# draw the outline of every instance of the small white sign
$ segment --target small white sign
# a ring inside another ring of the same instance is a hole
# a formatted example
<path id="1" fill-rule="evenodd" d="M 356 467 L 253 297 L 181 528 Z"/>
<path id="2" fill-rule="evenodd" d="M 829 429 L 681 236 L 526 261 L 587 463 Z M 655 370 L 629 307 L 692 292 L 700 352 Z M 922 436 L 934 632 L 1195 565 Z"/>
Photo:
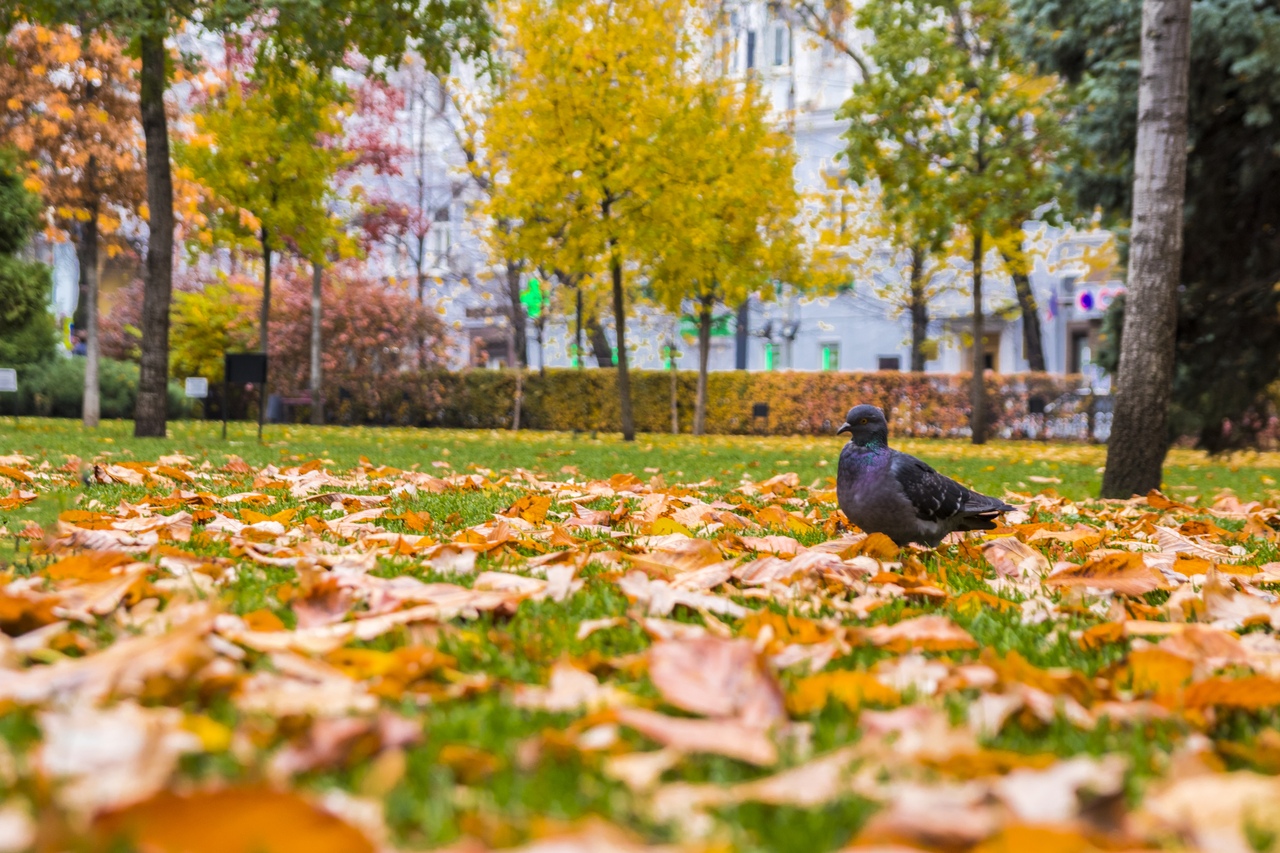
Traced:
<path id="1" fill-rule="evenodd" d="M 0 392 L 17 392 L 18 388 L 17 383 L 17 374 L 16 369 L 10 368 L 0 368 Z"/>
<path id="2" fill-rule="evenodd" d="M 185 381 L 185 393 L 187 397 L 194 398 L 206 398 L 208 395 L 208 380 L 203 377 L 188 377 Z"/>

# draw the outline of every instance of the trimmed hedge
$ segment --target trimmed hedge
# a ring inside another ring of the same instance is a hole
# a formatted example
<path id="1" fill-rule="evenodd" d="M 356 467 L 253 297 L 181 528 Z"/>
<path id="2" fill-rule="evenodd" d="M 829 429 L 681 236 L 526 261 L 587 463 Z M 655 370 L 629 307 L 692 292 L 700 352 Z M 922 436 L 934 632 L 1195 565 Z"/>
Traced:
<path id="1" fill-rule="evenodd" d="M 85 361 L 83 357 L 56 357 L 41 362 L 18 367 L 17 407 L 21 415 L 33 416 L 79 418 L 82 414 Z M 99 363 L 100 415 L 105 419 L 133 418 L 136 407 L 139 367 L 134 363 L 102 358 Z M 194 407 L 184 395 L 182 386 L 171 382 L 168 388 L 168 413 L 171 418 L 188 416 Z M 0 414 L 9 415 L 14 413 L 14 394 L 2 394 L 0 398 Z"/>
<path id="2" fill-rule="evenodd" d="M 707 433 L 830 434 L 853 405 L 867 401 L 886 409 L 894 435 L 955 436 L 968 434 L 969 375 L 951 374 L 732 371 L 708 374 Z M 330 386 L 326 403 L 327 421 L 338 423 L 368 423 L 473 428 L 510 428 L 518 379 L 514 370 L 403 372 L 380 384 L 376 408 Z M 549 369 L 542 373 L 531 371 L 524 375 L 521 426 L 527 429 L 616 431 L 620 430 L 615 372 L 610 369 Z M 995 375 L 988 376 L 989 421 L 993 436 L 1021 433 L 1032 396 L 1051 403 L 1081 386 L 1080 377 L 1039 374 Z M 638 432 L 670 432 L 670 373 L 666 371 L 632 371 L 633 408 Z M 677 375 L 680 431 L 691 432 L 697 373 L 682 370 Z M 752 421 L 752 406 L 759 401 L 770 406 L 768 423 Z M 296 418 L 304 422 L 309 414 L 299 406 Z"/>

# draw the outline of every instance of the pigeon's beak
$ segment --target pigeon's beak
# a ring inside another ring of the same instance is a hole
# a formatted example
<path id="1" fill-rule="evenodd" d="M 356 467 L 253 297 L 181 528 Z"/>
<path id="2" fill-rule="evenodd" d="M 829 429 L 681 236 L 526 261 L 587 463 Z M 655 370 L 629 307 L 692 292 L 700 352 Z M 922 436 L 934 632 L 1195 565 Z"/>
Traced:
<path id="1" fill-rule="evenodd" d="M 846 421 L 837 432 L 836 435 L 839 435 L 845 433 L 852 433 L 852 427 Z"/>

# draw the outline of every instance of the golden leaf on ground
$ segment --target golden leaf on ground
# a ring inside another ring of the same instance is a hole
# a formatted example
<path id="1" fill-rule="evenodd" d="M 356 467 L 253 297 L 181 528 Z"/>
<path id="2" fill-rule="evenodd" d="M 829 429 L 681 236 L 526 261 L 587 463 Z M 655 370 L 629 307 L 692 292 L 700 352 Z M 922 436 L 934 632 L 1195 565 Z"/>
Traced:
<path id="1" fill-rule="evenodd" d="M 258 787 L 243 787 L 182 794 L 164 791 L 144 802 L 99 816 L 92 824 L 100 839 L 124 839 L 141 849 L 158 853 L 349 853 L 374 852 L 375 846 L 366 835 L 348 823 L 305 800 L 300 795 Z"/>
<path id="2" fill-rule="evenodd" d="M 523 496 L 500 514 L 513 518 L 520 518 L 532 524 L 542 524 L 545 520 L 552 501 L 551 497 L 537 494 Z"/>
<path id="3" fill-rule="evenodd" d="M 898 692 L 870 673 L 851 670 L 815 674 L 799 679 L 787 697 L 787 707 L 794 714 L 803 716 L 822 710 L 830 699 L 838 700 L 851 710 L 857 710 L 867 703 L 878 705 L 895 705 L 899 700 Z"/>
<path id="4" fill-rule="evenodd" d="M 1167 586 L 1163 575 L 1145 564 L 1140 554 L 1128 553 L 1116 553 L 1107 555 L 1083 565 L 1067 564 L 1060 563 L 1051 574 L 1044 579 L 1044 585 L 1052 587 L 1086 587 L 1111 590 L 1124 595 L 1139 596 Z"/>
<path id="5" fill-rule="evenodd" d="M 1211 706 L 1226 707 L 1254 711 L 1280 707 L 1280 679 L 1263 676 L 1250 676 L 1242 678 L 1216 677 L 1194 683 L 1185 690 L 1184 700 L 1187 707 L 1196 709 Z"/>
<path id="6" fill-rule="evenodd" d="M 1149 696 L 1164 705 L 1171 706 L 1177 702 L 1194 671 L 1194 663 L 1182 656 L 1155 647 L 1132 652 L 1126 663 L 1131 691 L 1137 696 Z"/>

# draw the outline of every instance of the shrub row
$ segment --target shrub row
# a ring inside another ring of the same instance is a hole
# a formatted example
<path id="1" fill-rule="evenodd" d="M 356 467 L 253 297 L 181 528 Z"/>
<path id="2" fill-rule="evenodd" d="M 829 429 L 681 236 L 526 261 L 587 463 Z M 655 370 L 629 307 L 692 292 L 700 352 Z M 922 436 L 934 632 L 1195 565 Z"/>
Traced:
<path id="1" fill-rule="evenodd" d="M 80 357 L 67 358 L 57 357 L 18 367 L 18 394 L 0 394 L 0 415 L 18 414 L 29 416 L 80 418 L 82 413 L 85 359 Z M 105 419 L 133 418 L 136 406 L 139 369 L 138 364 L 103 358 L 99 364 L 100 414 Z M 168 391 L 168 412 L 170 417 L 184 417 L 191 413 L 193 407 L 178 383 L 170 383 Z"/>
<path id="2" fill-rule="evenodd" d="M 849 407 L 867 401 L 885 409 L 895 435 L 955 436 L 968 434 L 969 376 L 964 374 L 947 374 L 735 371 L 711 373 L 708 378 L 708 433 L 826 434 L 838 427 Z M 401 372 L 379 385 L 376 403 L 370 403 L 368 395 L 331 387 L 325 403 L 329 422 L 372 423 L 470 428 L 508 428 L 512 424 L 518 374 L 509 370 L 469 370 L 458 372 Z M 615 371 L 606 369 L 549 369 L 543 373 L 529 372 L 523 377 L 522 429 L 619 431 L 620 421 Z M 1031 397 L 1051 404 L 1080 386 L 1080 378 L 1045 374 L 990 375 L 987 380 L 990 422 L 993 434 L 1008 435 L 1024 432 Z M 636 430 L 643 432 L 670 432 L 671 374 L 666 371 L 631 371 Z M 691 431 L 696 389 L 696 372 L 677 372 L 677 394 L 681 432 Z M 752 418 L 754 403 L 769 404 L 768 422 Z M 298 407 L 297 420 L 307 419 L 306 407 Z"/>

